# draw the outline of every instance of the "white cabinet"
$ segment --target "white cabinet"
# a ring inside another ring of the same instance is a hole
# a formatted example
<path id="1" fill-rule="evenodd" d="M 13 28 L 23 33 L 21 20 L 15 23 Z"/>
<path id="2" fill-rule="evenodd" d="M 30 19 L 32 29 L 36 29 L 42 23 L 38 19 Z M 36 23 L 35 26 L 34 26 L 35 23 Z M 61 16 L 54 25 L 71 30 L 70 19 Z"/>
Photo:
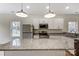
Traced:
<path id="1" fill-rule="evenodd" d="M 49 29 L 53 29 L 54 25 L 53 26 L 54 21 L 53 20 L 49 20 L 48 23 L 48 27 Z"/>
<path id="2" fill-rule="evenodd" d="M 39 22 L 41 24 L 46 24 L 50 21 L 47 19 L 40 19 Z"/>
<path id="3" fill-rule="evenodd" d="M 35 29 L 39 29 L 39 24 L 48 24 L 48 22 L 49 24 L 48 19 L 33 19 L 33 24 Z"/>
<path id="4" fill-rule="evenodd" d="M 4 56 L 4 51 L 0 51 L 0 56 Z"/>
<path id="5" fill-rule="evenodd" d="M 53 25 L 53 29 L 58 29 L 58 24 L 59 26 L 58 22 L 58 19 L 54 19 Z"/>
<path id="6" fill-rule="evenodd" d="M 39 20 L 37 19 L 33 19 L 34 30 L 35 29 L 39 29 Z"/>
<path id="7" fill-rule="evenodd" d="M 49 25 L 49 29 L 63 29 L 64 24 L 62 23 L 64 23 L 63 19 L 58 18 L 56 19 L 50 19 L 48 23 Z"/>
<path id="8" fill-rule="evenodd" d="M 58 29 L 63 29 L 64 25 L 64 19 L 58 19 L 57 21 L 58 25 Z"/>
<path id="9" fill-rule="evenodd" d="M 39 24 L 48 24 L 48 29 L 63 29 L 64 23 L 64 19 L 60 18 L 56 18 L 52 19 L 33 19 L 33 24 L 35 29 L 39 29 Z"/>

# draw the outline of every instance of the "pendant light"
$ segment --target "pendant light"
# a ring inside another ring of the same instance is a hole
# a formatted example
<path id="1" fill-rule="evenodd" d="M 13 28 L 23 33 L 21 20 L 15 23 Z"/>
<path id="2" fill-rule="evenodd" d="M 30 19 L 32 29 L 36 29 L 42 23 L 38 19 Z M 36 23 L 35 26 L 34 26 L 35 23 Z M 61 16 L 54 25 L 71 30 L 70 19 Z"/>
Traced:
<path id="1" fill-rule="evenodd" d="M 43 16 L 46 18 L 52 18 L 56 16 L 56 14 L 50 10 L 50 2 L 49 4 L 49 12 L 45 15 Z"/>
<path id="2" fill-rule="evenodd" d="M 21 10 L 16 12 L 16 16 L 21 17 L 28 17 L 27 13 L 23 11 L 23 2 L 21 5 Z"/>

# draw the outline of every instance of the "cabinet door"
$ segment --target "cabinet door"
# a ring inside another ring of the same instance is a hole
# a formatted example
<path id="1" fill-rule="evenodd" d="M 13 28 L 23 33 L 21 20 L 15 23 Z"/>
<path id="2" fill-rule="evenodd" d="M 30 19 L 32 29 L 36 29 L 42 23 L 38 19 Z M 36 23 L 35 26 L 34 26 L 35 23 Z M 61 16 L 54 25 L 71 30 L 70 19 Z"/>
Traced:
<path id="1" fill-rule="evenodd" d="M 38 19 L 34 19 L 33 21 L 34 29 L 39 29 L 39 20 Z"/>
<path id="2" fill-rule="evenodd" d="M 48 24 L 49 22 L 49 29 L 63 29 L 63 24 L 64 26 L 63 21 L 64 23 L 63 19 L 58 18 L 54 19 L 49 20 Z"/>
<path id="3" fill-rule="evenodd" d="M 51 19 L 49 22 L 49 29 L 57 29 L 58 26 L 57 19 Z"/>
<path id="4" fill-rule="evenodd" d="M 58 19 L 58 29 L 63 29 L 64 24 L 64 20 L 62 19 Z"/>
<path id="5" fill-rule="evenodd" d="M 4 56 L 4 51 L 0 51 L 0 56 Z"/>
<path id="6" fill-rule="evenodd" d="M 58 19 L 54 19 L 53 24 L 53 29 L 58 29 Z"/>
<path id="7" fill-rule="evenodd" d="M 63 29 L 63 24 L 64 26 L 63 21 L 64 23 L 63 19 L 59 19 L 61 18 L 57 19 L 54 19 L 54 28 L 52 29 Z"/>
<path id="8" fill-rule="evenodd" d="M 52 19 L 51 18 L 48 22 L 48 27 L 49 29 L 53 29 L 54 25 L 52 24 L 54 23 Z"/>

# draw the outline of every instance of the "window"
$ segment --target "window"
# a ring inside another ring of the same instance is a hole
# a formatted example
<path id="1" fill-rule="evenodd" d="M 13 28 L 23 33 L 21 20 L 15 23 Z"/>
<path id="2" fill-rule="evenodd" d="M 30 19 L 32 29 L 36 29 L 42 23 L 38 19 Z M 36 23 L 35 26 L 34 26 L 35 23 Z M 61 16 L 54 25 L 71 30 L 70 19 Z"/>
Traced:
<path id="1" fill-rule="evenodd" d="M 20 43 L 20 39 L 17 38 L 12 41 L 12 46 L 13 46 L 17 47 L 15 46 L 19 47 L 21 44 Z"/>
<path id="2" fill-rule="evenodd" d="M 17 36 L 18 38 L 20 35 L 20 22 L 18 22 L 14 21 L 13 23 L 12 21 L 12 36 L 15 37 Z"/>
<path id="3" fill-rule="evenodd" d="M 11 43 L 13 47 L 20 47 L 21 45 L 20 39 L 21 41 L 20 36 L 21 36 L 20 29 L 20 21 L 12 21 L 12 26 L 11 27 L 12 31 L 11 29 L 12 39 L 12 43 Z"/>
<path id="4" fill-rule="evenodd" d="M 74 33 L 78 32 L 78 22 L 68 22 L 68 32 Z"/>

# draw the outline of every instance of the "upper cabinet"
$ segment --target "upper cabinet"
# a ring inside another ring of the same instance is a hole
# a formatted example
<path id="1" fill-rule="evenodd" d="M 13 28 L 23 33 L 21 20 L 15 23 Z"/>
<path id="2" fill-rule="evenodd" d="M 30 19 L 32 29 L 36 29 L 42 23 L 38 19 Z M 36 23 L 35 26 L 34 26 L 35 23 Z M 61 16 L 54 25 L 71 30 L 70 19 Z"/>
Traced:
<path id="1" fill-rule="evenodd" d="M 58 28 L 57 26 L 58 29 L 63 29 L 64 25 L 64 19 L 60 19 L 62 18 L 58 19 L 57 20 L 58 26 L 57 24 Z"/>
<path id="2" fill-rule="evenodd" d="M 39 29 L 39 19 L 33 19 L 33 23 L 34 29 Z"/>
<path id="3" fill-rule="evenodd" d="M 48 24 L 48 29 L 63 29 L 64 23 L 64 19 L 60 18 L 55 18 L 53 19 L 35 19 L 33 20 L 33 24 L 35 29 L 39 29 L 39 24 Z"/>
<path id="4" fill-rule="evenodd" d="M 64 20 L 60 18 L 55 18 L 57 19 L 50 19 L 48 23 L 49 25 L 49 29 L 63 29 L 64 24 Z"/>

